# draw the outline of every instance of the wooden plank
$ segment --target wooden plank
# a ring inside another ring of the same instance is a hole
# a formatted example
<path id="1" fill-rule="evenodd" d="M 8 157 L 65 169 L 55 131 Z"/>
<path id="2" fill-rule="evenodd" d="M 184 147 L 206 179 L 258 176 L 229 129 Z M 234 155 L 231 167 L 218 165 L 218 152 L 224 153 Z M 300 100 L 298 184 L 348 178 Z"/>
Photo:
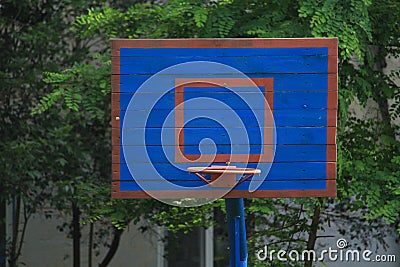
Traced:
<path id="1" fill-rule="evenodd" d="M 322 179 L 312 179 L 308 180 L 304 179 L 305 180 L 287 181 L 267 181 L 262 183 L 258 189 L 259 190 L 295 190 L 293 189 L 302 190 L 318 190 L 326 189 L 326 180 Z M 208 190 L 217 192 L 222 190 L 219 188 L 215 188 L 208 186 L 202 181 L 199 178 L 198 181 L 175 181 L 172 183 L 182 188 L 179 190 L 174 190 L 174 192 L 178 191 L 185 191 L 190 190 L 191 187 L 193 191 L 208 191 Z M 169 182 L 151 181 L 138 181 L 142 186 L 148 190 L 171 190 L 172 186 L 167 183 Z M 141 188 L 138 184 L 132 181 L 120 181 L 121 190 L 140 190 Z M 248 190 L 251 181 L 245 181 L 235 187 L 235 190 Z M 194 189 L 197 187 L 205 187 L 201 189 Z"/>
<path id="2" fill-rule="evenodd" d="M 275 92 L 273 95 L 273 109 L 323 109 L 328 107 L 328 98 L 333 99 L 333 101 L 337 101 L 337 92 Z M 211 98 L 209 102 L 213 109 L 226 109 L 224 103 L 233 109 L 247 109 L 251 106 L 251 109 L 265 109 L 265 101 L 260 98 L 260 93 L 244 93 L 240 94 L 240 97 L 231 93 L 185 93 L 183 94 L 186 99 L 192 99 L 200 97 L 206 97 Z M 175 108 L 175 99 L 181 94 L 169 93 L 162 95 L 155 93 L 137 93 L 135 99 L 135 105 L 129 106 L 133 94 L 128 93 L 126 94 L 120 94 L 120 105 L 119 109 L 124 110 L 141 110 L 164 109 L 171 109 Z M 184 106 L 184 109 L 189 110 L 210 109 L 210 106 L 206 106 L 208 102 L 206 100 L 202 101 L 194 101 L 191 103 Z M 220 105 L 216 105 L 214 100 L 222 102 Z M 331 109 L 335 109 L 338 108 L 332 105 Z"/>
<path id="3" fill-rule="evenodd" d="M 233 190 L 229 192 L 222 197 L 227 198 L 267 198 L 290 197 L 336 197 L 336 180 L 327 180 L 325 189 L 303 190 L 294 189 L 290 190 L 259 190 L 252 192 L 247 191 L 249 190 Z M 212 197 L 219 192 L 211 191 L 174 191 L 152 192 L 161 198 L 171 199 L 172 198 L 188 198 L 192 197 L 203 198 L 208 196 Z M 129 190 L 122 191 L 121 192 L 119 188 L 120 182 L 112 182 L 112 196 L 115 198 L 151 198 L 151 196 L 141 190 L 127 191 Z M 226 192 L 222 192 L 223 194 Z"/>
<path id="4" fill-rule="evenodd" d="M 313 179 L 335 179 L 336 171 L 336 162 L 299 162 L 285 163 L 275 162 L 273 163 L 246 164 L 240 163 L 235 163 L 235 166 L 240 167 L 250 167 L 254 166 L 261 169 L 261 173 L 269 171 L 266 179 L 269 181 L 280 180 Z M 178 181 L 198 181 L 197 177 L 190 174 L 186 171 L 188 167 L 204 167 L 204 164 L 200 163 L 183 163 L 172 165 L 168 162 L 162 163 L 120 163 L 120 177 L 113 177 L 113 180 L 130 180 L 134 179 L 145 180 L 157 180 L 164 179 Z M 128 168 L 128 165 L 135 170 L 139 176 L 133 178 Z M 252 180 L 264 180 L 264 175 L 262 176 L 254 176 Z"/>
<path id="5" fill-rule="evenodd" d="M 120 105 L 120 93 L 119 95 L 120 90 L 119 77 L 111 76 L 112 91 L 113 93 L 111 96 L 111 104 L 112 110 L 111 115 L 112 127 L 115 127 L 116 125 L 120 125 L 120 109 L 115 107 Z M 120 132 L 112 131 L 112 144 L 115 144 L 112 148 L 112 161 L 114 161 L 115 156 L 121 156 L 121 148 L 119 147 L 120 141 Z M 120 164 L 112 164 L 112 176 L 120 177 Z M 112 188 L 113 192 L 119 191 L 119 183 L 113 183 Z M 112 58 L 112 64 L 117 63 Z M 118 69 L 115 71 L 120 71 Z M 118 144 L 118 146 L 115 145 Z"/>
<path id="6" fill-rule="evenodd" d="M 137 74 L 145 75 L 152 74 L 162 71 L 165 74 L 174 75 L 209 74 L 235 74 L 232 68 L 236 69 L 245 74 L 262 73 L 266 74 L 273 73 L 335 73 L 334 64 L 330 69 L 327 61 L 334 62 L 334 58 L 329 58 L 337 56 L 293 56 L 281 57 L 277 56 L 239 57 L 229 57 L 217 58 L 198 56 L 191 57 L 172 58 L 144 57 L 139 57 L 131 58 L 121 57 L 117 63 L 112 66 L 112 74 L 120 74 L 124 75 Z M 219 63 L 228 66 L 223 66 L 216 64 L 210 70 L 210 64 L 202 64 L 190 65 L 190 67 L 181 67 L 166 69 L 172 66 L 193 61 L 205 62 L 204 61 Z"/>
<path id="7" fill-rule="evenodd" d="M 308 56 L 323 56 L 328 55 L 328 47 L 317 47 L 295 48 L 249 48 L 245 49 L 241 48 L 214 48 L 210 47 L 209 49 L 201 49 L 201 55 L 205 57 L 230 57 L 235 56 L 246 57 L 269 56 L 282 56 L 280 57 L 297 55 Z M 150 48 L 121 48 L 119 57 L 157 57 L 161 58 L 172 57 L 191 57 L 198 54 L 199 48 L 163 48 L 154 47 Z"/>
<path id="8" fill-rule="evenodd" d="M 275 148 L 274 162 L 311 162 L 336 161 L 336 145 L 277 145 Z M 158 145 L 160 146 L 147 146 L 146 150 L 153 163 L 161 163 L 170 161 L 167 156 L 173 156 L 175 152 L 176 147 L 171 145 L 169 146 L 163 145 L 165 146 Z M 139 151 L 143 151 L 137 146 L 113 146 L 112 159 L 112 163 L 121 163 L 121 158 L 119 152 L 122 151 L 130 155 L 130 163 L 138 162 L 139 163 L 146 163 L 143 158 L 144 157 L 136 152 Z M 216 153 L 219 154 L 231 154 L 233 150 L 238 153 L 244 153 L 249 150 L 251 154 L 259 154 L 262 146 L 256 145 L 245 146 L 237 145 L 218 145 Z M 184 145 L 184 152 L 187 154 L 200 154 L 199 147 L 198 145 Z M 203 154 L 208 152 L 206 146 L 203 146 Z M 267 149 L 272 150 L 273 146 L 267 146 Z M 213 147 L 211 144 L 209 150 L 211 151 Z"/>
<path id="9" fill-rule="evenodd" d="M 307 48 L 312 47 L 316 48 L 320 47 L 324 47 L 328 48 L 328 55 L 338 55 L 338 38 L 255 38 L 225 38 L 221 39 L 215 38 L 205 38 L 197 39 L 195 38 L 187 39 L 119 39 L 115 38 L 111 40 L 111 56 L 120 56 L 119 52 L 121 48 L 152 48 L 156 47 L 163 48 L 261 48 Z"/>
<path id="10" fill-rule="evenodd" d="M 263 119 L 258 123 L 255 118 L 263 118 L 264 111 L 260 109 L 255 110 L 243 109 L 238 109 L 234 111 L 228 111 L 211 109 L 209 110 L 188 110 L 184 111 L 185 121 L 196 116 L 206 116 L 211 113 L 213 115 L 206 118 L 200 117 L 195 119 L 192 123 L 186 123 L 184 128 L 211 127 L 215 128 L 224 127 L 238 127 L 237 121 L 231 120 L 230 112 L 234 112 L 244 123 L 246 128 L 259 127 L 264 125 Z M 335 118 L 336 110 L 316 109 L 300 109 L 295 112 L 292 110 L 274 110 L 273 115 L 276 127 L 311 127 L 336 126 L 336 122 Z M 165 109 L 156 109 L 152 110 L 141 110 L 137 111 L 131 110 L 124 110 L 119 112 L 119 110 L 113 110 L 112 128 L 117 128 L 121 127 L 120 122 L 114 119 L 120 114 L 121 118 L 124 118 L 123 123 L 125 128 L 141 126 L 145 125 L 149 128 L 166 127 L 174 126 L 174 123 L 166 120 L 169 115 L 175 118 L 175 112 Z M 223 122 L 223 126 L 210 120 L 210 118 L 216 121 Z"/>
<path id="11" fill-rule="evenodd" d="M 201 140 L 205 138 L 210 138 L 216 143 L 229 145 L 233 143 L 237 145 L 244 144 L 272 144 L 262 142 L 261 134 L 264 132 L 264 128 L 256 129 L 258 128 L 227 128 L 219 130 L 215 129 L 193 128 L 184 129 L 184 145 L 198 145 Z M 282 145 L 286 144 L 293 145 L 310 144 L 308 145 L 329 144 L 336 144 L 334 133 L 328 140 L 327 135 L 331 132 L 335 133 L 335 127 L 311 127 L 285 128 L 276 128 L 277 145 Z M 141 145 L 145 139 L 147 145 L 157 145 L 161 144 L 161 133 L 162 131 L 163 145 L 175 145 L 175 128 L 169 128 L 164 129 L 156 128 L 149 128 L 145 130 L 144 128 L 122 128 L 122 134 L 125 136 L 124 145 Z M 113 129 L 113 131 L 119 131 L 119 129 Z"/>
<path id="12" fill-rule="evenodd" d="M 250 78 L 263 78 L 265 77 L 274 79 L 274 86 L 273 90 L 276 92 L 281 91 L 328 91 L 328 80 L 332 87 L 336 84 L 336 86 L 329 90 L 337 90 L 337 79 L 335 84 L 336 74 L 318 74 L 306 73 L 284 74 L 279 74 L 264 75 L 266 74 L 255 74 L 250 76 Z M 153 75 L 116 75 L 112 75 L 112 83 L 113 89 L 118 83 L 120 86 L 120 92 L 136 92 L 139 87 Z M 166 89 L 175 87 L 175 81 L 180 77 L 187 77 L 187 75 L 182 76 L 164 76 L 160 75 L 156 78 L 161 80 L 159 86 L 146 88 L 146 92 L 164 92 Z M 209 76 L 214 78 L 219 76 L 214 74 Z M 201 79 L 208 78 L 205 74 Z M 224 78 L 232 78 L 236 77 L 225 76 Z M 212 87 L 205 89 L 205 90 L 209 91 Z"/>

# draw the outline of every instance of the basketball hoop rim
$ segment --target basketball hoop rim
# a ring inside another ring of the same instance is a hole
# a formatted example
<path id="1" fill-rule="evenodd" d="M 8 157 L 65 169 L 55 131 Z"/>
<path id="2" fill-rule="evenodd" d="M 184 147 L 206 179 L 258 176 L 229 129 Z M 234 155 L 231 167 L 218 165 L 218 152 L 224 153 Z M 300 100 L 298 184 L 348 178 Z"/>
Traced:
<path id="1" fill-rule="evenodd" d="M 210 167 L 189 167 L 188 166 L 187 171 L 191 173 L 202 173 L 217 174 L 215 173 L 234 174 L 261 174 L 261 170 L 260 169 L 250 168 L 238 168 L 235 166 L 212 166 Z"/>

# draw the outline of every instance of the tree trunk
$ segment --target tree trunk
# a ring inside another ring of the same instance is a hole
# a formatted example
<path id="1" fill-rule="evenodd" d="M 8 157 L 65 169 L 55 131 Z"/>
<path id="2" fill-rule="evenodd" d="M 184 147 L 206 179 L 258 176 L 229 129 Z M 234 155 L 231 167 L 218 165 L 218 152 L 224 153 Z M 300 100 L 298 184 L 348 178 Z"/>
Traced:
<path id="1" fill-rule="evenodd" d="M 110 262 L 114 256 L 118 248 L 121 236 L 123 232 L 123 230 L 120 230 L 115 228 L 114 231 L 114 236 L 110 247 L 107 254 L 103 260 L 99 265 L 99 267 L 106 267 Z"/>
<path id="2" fill-rule="evenodd" d="M 21 203 L 21 198 L 19 197 L 14 197 L 12 207 L 13 208 L 12 215 L 13 222 L 12 229 L 12 234 L 11 247 L 10 256 L 8 262 L 10 267 L 14 267 L 17 266 L 17 258 L 18 260 L 17 252 L 17 248 L 18 240 L 20 215 Z"/>
<path id="3" fill-rule="evenodd" d="M 381 124 L 384 125 L 383 132 L 392 138 L 395 139 L 396 136 L 394 128 L 391 125 L 391 118 L 389 108 L 388 100 L 383 91 L 378 88 L 375 90 L 373 90 L 373 97 L 376 102 L 377 102 L 379 110 L 381 117 Z M 386 64 L 386 60 L 383 56 L 383 58 L 378 58 L 376 63 L 375 66 L 375 70 L 381 73 L 383 73 L 383 69 L 386 67 L 387 63 Z M 381 52 L 382 47 L 376 47 L 376 49 L 375 54 L 379 56 Z"/>
<path id="4" fill-rule="evenodd" d="M 6 265 L 6 257 L 5 259 L 6 253 L 6 204 L 5 200 L 1 200 L 0 203 L 0 267 L 5 267 Z"/>
<path id="5" fill-rule="evenodd" d="M 72 202 L 72 227 L 73 247 L 73 266 L 76 267 L 80 267 L 80 240 L 81 236 L 80 225 L 80 210 L 78 206 L 77 206 L 75 202 Z"/>
<path id="6" fill-rule="evenodd" d="M 318 227 L 320 219 L 321 207 L 320 208 L 321 202 L 319 201 L 315 204 L 314 211 L 314 212 L 310 229 L 310 231 L 307 246 L 307 250 L 314 250 L 315 245 L 317 237 Z M 307 267 L 312 267 L 313 262 L 313 258 L 307 258 L 306 257 L 304 266 Z"/>
<path id="7" fill-rule="evenodd" d="M 90 223 L 89 237 L 88 250 L 88 267 L 92 267 L 92 256 L 93 240 L 94 224 L 95 223 Z"/>

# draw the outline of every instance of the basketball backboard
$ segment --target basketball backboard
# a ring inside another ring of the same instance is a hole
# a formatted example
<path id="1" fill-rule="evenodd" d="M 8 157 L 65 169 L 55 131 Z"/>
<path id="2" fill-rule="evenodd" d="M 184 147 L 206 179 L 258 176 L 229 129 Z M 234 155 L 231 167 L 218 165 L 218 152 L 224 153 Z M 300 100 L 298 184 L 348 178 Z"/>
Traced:
<path id="1" fill-rule="evenodd" d="M 113 171 L 112 196 L 118 198 L 177 198 L 254 197 L 313 197 L 336 196 L 336 124 L 337 102 L 337 38 L 304 38 L 300 39 L 198 39 L 136 40 L 112 39 L 112 151 Z M 262 172 L 240 183 L 240 174 L 233 185 L 214 187 L 187 170 L 191 167 L 207 167 L 213 165 L 226 165 L 226 161 L 240 168 L 255 168 Z"/>

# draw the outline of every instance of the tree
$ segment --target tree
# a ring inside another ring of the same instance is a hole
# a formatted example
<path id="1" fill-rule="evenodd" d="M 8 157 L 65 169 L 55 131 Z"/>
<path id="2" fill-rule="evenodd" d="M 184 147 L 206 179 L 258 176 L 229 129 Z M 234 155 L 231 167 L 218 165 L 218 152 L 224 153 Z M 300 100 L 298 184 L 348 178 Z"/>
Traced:
<path id="1" fill-rule="evenodd" d="M 1 91 L 0 106 L 0 148 L 2 152 L 0 174 L 0 205 L 1 209 L 0 230 L 1 248 L 6 247 L 9 266 L 16 266 L 18 259 L 22 252 L 22 246 L 27 225 L 31 215 L 50 202 L 54 204 L 64 203 L 66 199 L 61 200 L 60 197 L 68 197 L 65 193 L 73 182 L 69 183 L 64 180 L 86 181 L 80 175 L 86 175 L 101 174 L 108 171 L 108 166 L 98 162 L 107 158 L 107 144 L 98 145 L 93 159 L 82 146 L 84 140 L 77 138 L 84 130 L 101 133 L 100 127 L 95 125 L 86 125 L 78 121 L 78 116 L 62 113 L 55 109 L 41 116 L 33 116 L 31 112 L 38 98 L 50 92 L 50 87 L 42 80 L 44 71 L 57 71 L 72 66 L 75 61 L 86 62 L 85 56 L 97 40 L 77 39 L 69 29 L 74 17 L 91 7 L 98 6 L 107 1 L 60 1 L 26 0 L 22 1 L 6 0 L 0 4 L 0 43 L 2 48 L 0 62 Z M 5 205 L 11 203 L 13 208 L 13 228 L 11 240 L 5 240 Z M 74 234 L 79 237 L 80 224 L 75 215 Z M 1 250 L 0 258 L 4 260 L 6 251 Z M 76 254 L 79 249 L 78 242 L 74 242 Z M 80 213 L 77 208 L 73 208 L 76 216 Z M 71 97 L 77 100 L 78 95 L 72 93 Z M 74 206 L 74 199 L 67 199 Z M 78 173 L 75 168 L 86 171 Z"/>
<path id="2" fill-rule="evenodd" d="M 45 138 L 47 134 L 46 128 L 52 129 L 57 116 L 57 112 L 51 112 L 41 117 L 33 117 L 29 109 L 37 98 L 48 91 L 48 87 L 41 81 L 43 70 L 57 70 L 77 58 L 82 51 L 80 42 L 71 45 L 71 49 L 65 49 L 71 37 L 70 33 L 58 34 L 68 28 L 68 19 L 72 19 L 81 8 L 79 3 L 72 4 L 67 7 L 59 1 L 10 1 L 3 1 L 0 7 L 1 46 L 3 47 L 0 61 L 1 65 L 0 70 L 2 94 L 0 101 L 0 133 L 1 137 L 0 146 L 2 151 L 1 164 L 1 203 L 13 203 L 15 212 L 12 239 L 9 248 L 8 259 L 10 266 L 15 266 L 21 252 L 23 237 L 29 217 L 42 205 L 49 196 L 47 189 L 48 181 L 43 169 L 50 168 L 53 163 L 44 149 Z M 60 59 L 60 64 L 55 64 L 54 59 Z M 2 244 L 5 240 L 5 236 L 1 236 Z M 20 218 L 21 210 L 24 217 Z M 62 16 L 66 20 L 59 20 Z M 4 224 L 4 218 L 0 219 Z"/>
<path id="3" fill-rule="evenodd" d="M 75 28 L 81 37 L 97 37 L 107 41 L 112 37 L 142 38 L 218 37 L 339 37 L 339 93 L 339 109 L 338 200 L 307 199 L 284 200 L 249 200 L 248 212 L 249 224 L 270 226 L 267 231 L 256 230 L 249 234 L 249 239 L 255 245 L 262 241 L 265 236 L 271 237 L 282 248 L 284 243 L 288 249 L 313 249 L 316 241 L 320 237 L 317 232 L 329 222 L 355 214 L 363 219 L 357 222 L 350 222 L 352 234 L 372 233 L 372 228 L 378 227 L 382 230 L 376 238 L 381 241 L 384 235 L 382 217 L 388 225 L 399 225 L 400 204 L 399 193 L 399 142 L 396 138 L 400 127 L 394 123 L 399 116 L 399 88 L 394 81 L 400 77 L 398 71 L 387 75 L 382 69 L 387 56 L 399 57 L 399 24 L 396 19 L 400 14 L 400 4 L 396 1 L 386 1 L 375 3 L 360 0 L 344 1 L 323 1 L 319 0 L 297 1 L 212 1 L 208 2 L 175 0 L 163 5 L 136 4 L 122 11 L 106 7 L 90 9 L 86 15 L 79 16 L 75 23 Z M 378 104 L 378 116 L 366 116 L 360 119 L 349 107 L 356 102 L 364 108 L 369 100 Z M 67 95 L 70 91 L 64 84 L 51 93 L 52 97 L 45 99 L 41 106 L 43 110 L 51 104 L 63 99 L 67 103 Z M 73 101 L 77 108 L 84 108 L 84 100 Z M 81 88 L 79 92 L 82 96 L 87 88 Z M 252 259 L 254 266 L 263 264 Z M 362 238 L 365 243 L 371 242 L 370 238 Z M 341 231 L 345 232 L 348 226 L 341 226 Z M 97 83 L 109 83 L 103 79 Z M 305 266 L 311 266 L 311 262 L 307 261 Z M 366 187 L 370 190 L 358 190 Z"/>

